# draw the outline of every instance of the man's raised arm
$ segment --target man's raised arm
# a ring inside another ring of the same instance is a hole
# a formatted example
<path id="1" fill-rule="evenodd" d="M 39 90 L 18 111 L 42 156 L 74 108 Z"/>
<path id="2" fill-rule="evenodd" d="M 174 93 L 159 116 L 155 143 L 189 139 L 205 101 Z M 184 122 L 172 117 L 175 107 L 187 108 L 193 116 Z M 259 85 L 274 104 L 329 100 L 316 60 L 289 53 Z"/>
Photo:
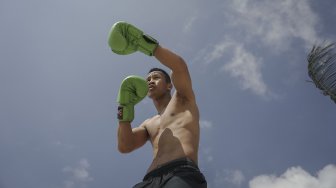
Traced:
<path id="1" fill-rule="evenodd" d="M 186 63 L 184 61 L 181 57 L 168 49 L 161 47 L 158 42 L 153 38 L 145 33 L 141 30 L 133 25 L 126 22 L 120 22 L 114 23 L 109 34 L 109 45 L 112 51 L 116 53 L 121 55 L 125 55 L 133 53 L 139 51 L 149 56 L 155 56 L 162 64 L 166 66 L 172 70 L 172 80 L 178 94 L 188 99 L 194 99 L 194 94 L 192 90 L 191 80 Z"/>
<path id="2" fill-rule="evenodd" d="M 164 48 L 159 45 L 158 46 L 155 50 L 154 55 L 161 63 L 171 69 L 172 73 L 171 78 L 176 90 L 177 94 L 189 100 L 194 99 L 194 94 L 192 88 L 192 84 L 190 75 L 188 69 L 187 65 L 183 59 L 183 58 L 166 48 Z"/>

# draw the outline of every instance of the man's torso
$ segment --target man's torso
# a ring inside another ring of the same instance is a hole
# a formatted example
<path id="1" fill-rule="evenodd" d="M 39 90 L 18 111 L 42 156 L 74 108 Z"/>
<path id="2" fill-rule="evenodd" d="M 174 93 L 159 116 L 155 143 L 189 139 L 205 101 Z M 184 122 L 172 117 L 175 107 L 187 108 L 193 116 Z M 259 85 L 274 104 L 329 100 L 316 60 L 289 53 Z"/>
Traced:
<path id="1" fill-rule="evenodd" d="M 153 161 L 148 170 L 149 171 L 153 170 L 161 165 L 178 158 L 187 157 L 194 161 L 197 164 L 198 147 L 199 143 L 199 112 L 195 101 L 188 101 L 182 98 L 183 97 L 178 97 L 175 93 L 164 111 L 161 115 L 157 115 L 153 117 L 147 122 L 145 126 L 148 132 L 150 141 L 151 141 L 153 149 Z"/>

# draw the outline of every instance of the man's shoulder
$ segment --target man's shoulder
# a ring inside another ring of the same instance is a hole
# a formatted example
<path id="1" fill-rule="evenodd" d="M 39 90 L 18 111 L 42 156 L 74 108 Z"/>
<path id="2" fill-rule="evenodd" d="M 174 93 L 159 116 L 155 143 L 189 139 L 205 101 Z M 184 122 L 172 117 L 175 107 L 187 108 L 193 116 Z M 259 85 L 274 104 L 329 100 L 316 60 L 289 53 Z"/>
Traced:
<path id="1" fill-rule="evenodd" d="M 148 127 L 152 126 L 159 117 L 159 115 L 155 115 L 151 117 L 143 121 L 143 122 L 140 126 L 147 128 Z"/>

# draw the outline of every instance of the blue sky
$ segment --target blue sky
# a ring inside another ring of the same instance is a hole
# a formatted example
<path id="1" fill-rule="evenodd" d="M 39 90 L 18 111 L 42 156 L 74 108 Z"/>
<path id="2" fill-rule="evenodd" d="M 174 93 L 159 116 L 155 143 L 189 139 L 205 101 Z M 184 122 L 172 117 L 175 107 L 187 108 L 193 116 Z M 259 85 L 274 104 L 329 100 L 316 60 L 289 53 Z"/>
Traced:
<path id="1" fill-rule="evenodd" d="M 315 86 L 308 81 L 306 56 L 313 44 L 322 41 L 336 41 L 336 29 L 335 25 L 336 3 L 332 0 L 315 1 L 311 0 L 282 0 L 276 1 L 258 0 L 216 0 L 212 1 L 188 0 L 155 1 L 151 0 L 133 1 L 44 0 L 0 0 L 0 87 L 0 188 L 92 188 L 131 187 L 142 179 L 151 161 L 151 148 L 149 142 L 142 148 L 130 154 L 120 154 L 116 147 L 117 138 L 116 97 L 120 81 L 129 74 L 146 75 L 149 68 L 161 65 L 153 58 L 137 53 L 127 56 L 119 56 L 112 53 L 107 44 L 107 35 L 113 23 L 122 20 L 132 23 L 157 39 L 160 43 L 181 55 L 188 63 L 201 115 L 201 140 L 199 154 L 199 165 L 206 177 L 210 188 L 336 188 L 336 105 L 327 97 L 323 96 Z M 150 99 L 144 99 L 136 108 L 135 126 L 155 113 L 155 109 Z"/>

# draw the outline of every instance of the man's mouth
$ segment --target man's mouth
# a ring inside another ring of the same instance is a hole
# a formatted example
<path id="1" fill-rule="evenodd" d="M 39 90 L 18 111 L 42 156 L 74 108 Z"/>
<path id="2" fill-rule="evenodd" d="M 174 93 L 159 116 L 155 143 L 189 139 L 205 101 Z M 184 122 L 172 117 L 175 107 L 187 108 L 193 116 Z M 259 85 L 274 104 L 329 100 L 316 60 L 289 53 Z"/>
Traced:
<path id="1" fill-rule="evenodd" d="M 156 87 L 153 85 L 149 85 L 148 89 L 149 87 L 149 91 L 150 90 L 154 89 Z"/>

